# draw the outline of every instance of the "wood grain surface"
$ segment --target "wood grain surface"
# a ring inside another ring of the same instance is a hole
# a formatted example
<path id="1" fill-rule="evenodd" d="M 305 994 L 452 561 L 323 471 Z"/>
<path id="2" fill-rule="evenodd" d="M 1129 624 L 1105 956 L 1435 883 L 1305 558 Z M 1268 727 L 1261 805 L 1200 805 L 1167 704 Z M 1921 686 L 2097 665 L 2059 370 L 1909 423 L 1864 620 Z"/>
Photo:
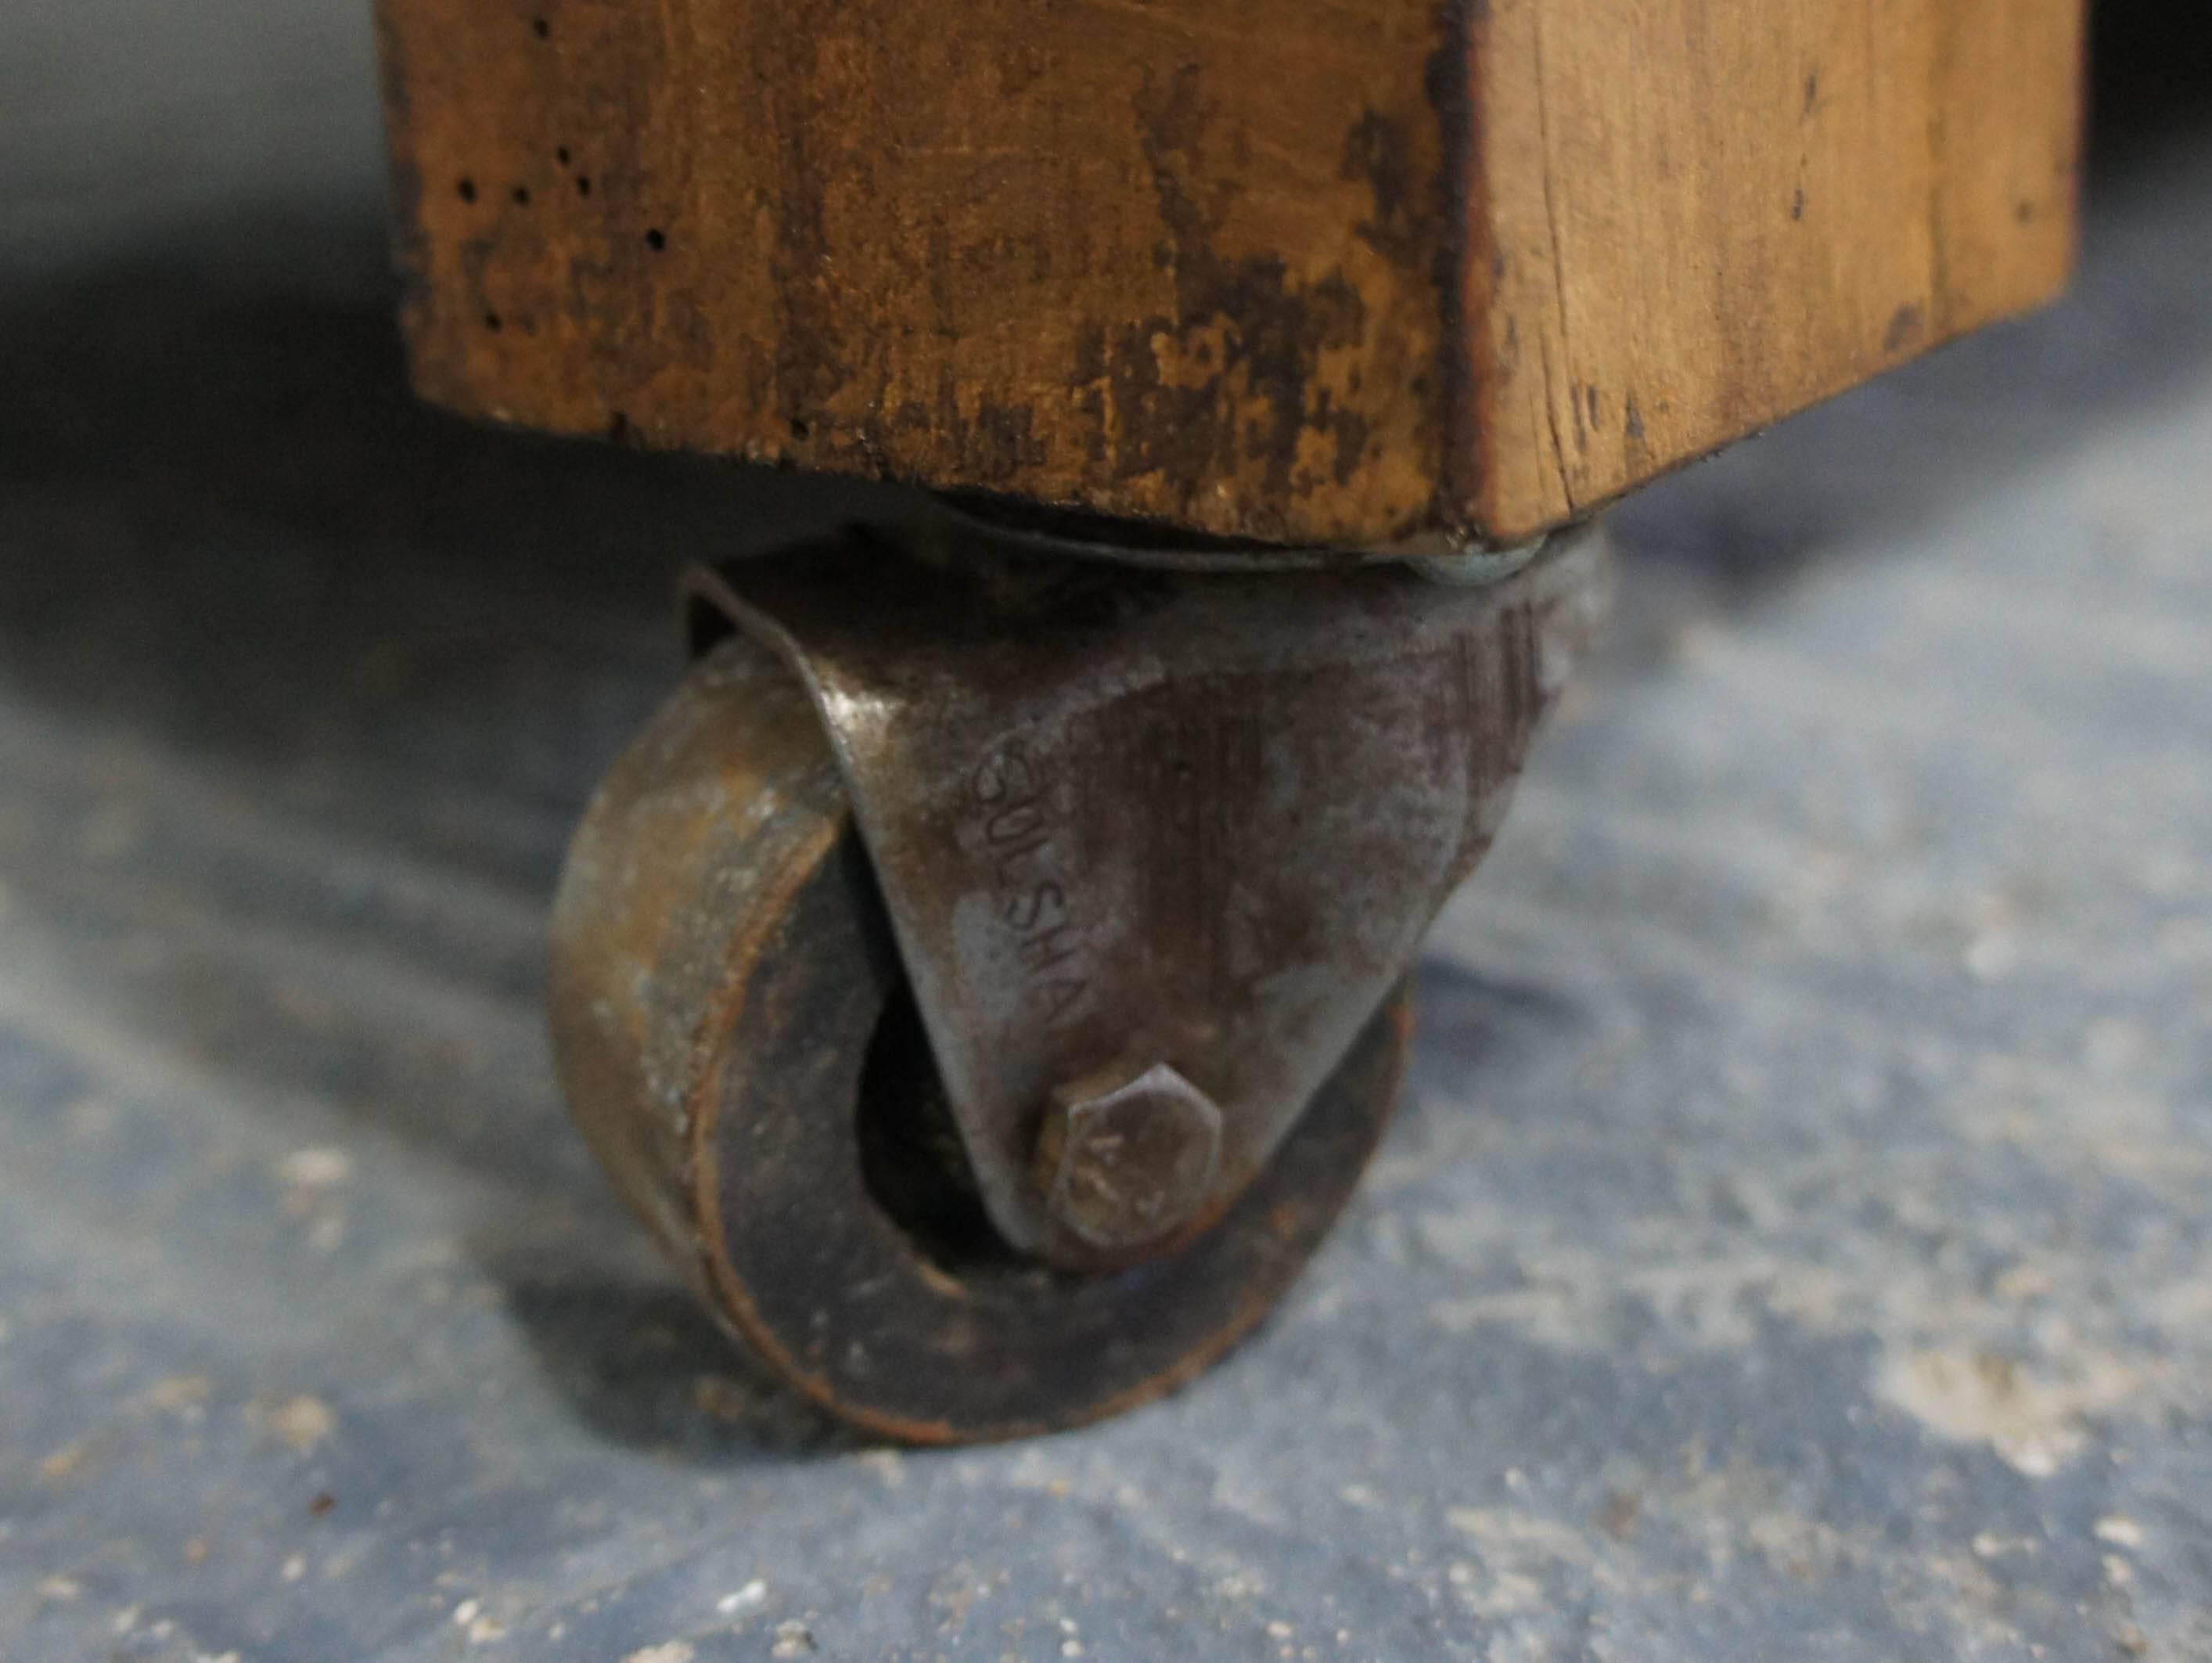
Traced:
<path id="1" fill-rule="evenodd" d="M 434 399 L 489 418 L 1023 497 L 1221 535 L 1367 548 L 1525 537 L 1954 334 L 2046 299 L 2062 283 L 2071 249 L 2081 0 L 1492 0 L 1473 6 L 1417 0 L 985 0 L 930 8 L 870 0 L 380 0 L 408 328 L 419 387 Z"/>

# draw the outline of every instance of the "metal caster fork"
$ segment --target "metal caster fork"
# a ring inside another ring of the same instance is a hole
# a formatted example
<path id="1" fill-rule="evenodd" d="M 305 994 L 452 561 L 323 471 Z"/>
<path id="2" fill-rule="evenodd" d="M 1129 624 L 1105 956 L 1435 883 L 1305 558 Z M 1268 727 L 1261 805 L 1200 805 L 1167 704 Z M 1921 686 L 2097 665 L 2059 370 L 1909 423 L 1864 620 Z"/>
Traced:
<path id="1" fill-rule="evenodd" d="M 1476 589 L 1370 568 L 1237 576 L 1136 570 L 1035 555 L 961 527 L 891 536 L 869 532 L 700 575 L 691 586 L 696 668 L 611 771 L 578 833 L 555 905 L 552 1006 L 557 1063 L 578 1121 L 618 1185 L 722 1321 L 799 1391 L 873 1433 L 948 1443 L 1042 1432 L 1117 1412 L 1192 1379 L 1251 1330 L 1284 1294 L 1347 1200 L 1386 1123 L 1411 1033 L 1404 978 L 1433 913 L 1489 844 L 1537 723 L 1594 624 L 1602 565 L 1594 533 L 1573 533 L 1518 574 Z"/>

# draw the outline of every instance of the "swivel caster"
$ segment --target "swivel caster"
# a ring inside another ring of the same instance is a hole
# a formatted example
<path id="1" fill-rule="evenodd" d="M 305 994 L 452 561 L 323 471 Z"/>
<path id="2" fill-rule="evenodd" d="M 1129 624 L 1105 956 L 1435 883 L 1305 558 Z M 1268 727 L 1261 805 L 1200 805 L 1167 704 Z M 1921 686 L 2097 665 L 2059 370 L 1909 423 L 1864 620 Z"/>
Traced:
<path id="1" fill-rule="evenodd" d="M 1041 517 L 1024 531 L 958 520 L 837 540 L 700 576 L 693 591 L 699 667 L 610 779 L 578 842 L 556 919 L 555 1026 L 566 1088 L 607 1165 L 730 1327 L 830 1410 L 894 1436 L 957 1441 L 1070 1425 L 1160 1391 L 1204 1368 L 1278 1299 L 1347 1192 L 1383 1118 L 1405 1038 L 1401 985 L 1433 913 L 1488 844 L 1534 730 L 1588 629 L 1597 559 L 1588 512 L 1950 338 L 2054 296 L 2072 248 L 2081 8 L 2073 0 L 2006 5 L 2000 29 L 1960 4 L 1914 0 L 1878 29 L 1856 7 L 1667 6 L 1058 6 L 378 0 L 405 331 L 417 390 L 448 409 L 507 424 L 871 478 Z"/>
<path id="2" fill-rule="evenodd" d="M 1074 1425 L 1142 1403 L 1196 1376 L 1254 1328 L 1282 1296 L 1347 1202 L 1387 1122 L 1412 1030 L 1405 978 L 1423 929 L 1488 842 L 1536 721 L 1590 625 L 1599 551 L 1583 533 L 1489 587 L 1445 587 L 1393 569 L 1225 575 L 1138 569 L 1045 553 L 969 524 L 842 539 L 697 576 L 690 588 L 695 667 L 607 777 L 576 838 L 555 906 L 552 1012 L 558 1063 L 574 1113 L 617 1184 L 722 1323 L 799 1392 L 874 1434 L 921 1443 L 1002 1438 Z"/>

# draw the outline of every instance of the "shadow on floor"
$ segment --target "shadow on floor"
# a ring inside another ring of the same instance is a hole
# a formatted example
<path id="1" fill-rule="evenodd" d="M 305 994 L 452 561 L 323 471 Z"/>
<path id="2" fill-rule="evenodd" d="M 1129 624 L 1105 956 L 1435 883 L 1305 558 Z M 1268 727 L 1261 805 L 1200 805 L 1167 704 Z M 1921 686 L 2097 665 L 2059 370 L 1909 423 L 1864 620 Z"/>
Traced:
<path id="1" fill-rule="evenodd" d="M 598 1437 L 629 1448 L 673 1453 L 690 1462 L 710 1465 L 750 1463 L 766 1457 L 802 1459 L 842 1454 L 866 1447 L 868 1441 L 812 1407 L 769 1374 L 746 1348 L 718 1329 L 693 1295 L 671 1281 L 589 1277 L 516 1261 L 509 1240 L 493 1239 L 477 1245 L 479 1258 L 505 1292 L 506 1308 L 531 1346 L 539 1368 L 575 1414 Z"/>

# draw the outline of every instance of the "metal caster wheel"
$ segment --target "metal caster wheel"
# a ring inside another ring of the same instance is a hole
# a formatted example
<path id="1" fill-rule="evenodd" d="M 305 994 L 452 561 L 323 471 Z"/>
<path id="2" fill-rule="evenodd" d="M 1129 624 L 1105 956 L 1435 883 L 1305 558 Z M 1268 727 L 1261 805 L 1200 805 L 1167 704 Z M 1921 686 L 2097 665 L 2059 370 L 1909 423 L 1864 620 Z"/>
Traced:
<path id="1" fill-rule="evenodd" d="M 882 1436 L 938 1444 L 1039 1434 L 1118 1412 L 1193 1379 L 1253 1329 L 1285 1293 L 1346 1203 L 1386 1124 L 1411 1033 L 1403 978 L 1427 918 L 1486 844 L 1558 665 L 1543 655 L 1577 638 L 1585 573 L 1485 602 L 1398 574 L 1228 578 L 1114 571 L 1011 553 L 848 544 L 707 576 L 696 587 L 696 667 L 612 769 L 577 835 L 555 906 L 551 996 L 556 1061 L 573 1110 L 604 1166 L 718 1317 L 781 1378 L 830 1411 Z"/>
<path id="2" fill-rule="evenodd" d="M 572 1103 L 600 1157 L 721 1319 L 789 1384 L 842 1417 L 890 1438 L 931 1443 L 1004 1437 L 1078 1424 L 1146 1400 L 1197 1374 L 1250 1330 L 1284 1293 L 1349 1197 L 1385 1124 L 1410 1033 L 1406 998 L 1397 994 L 1367 1026 L 1260 1180 L 1200 1239 L 1168 1258 L 1095 1275 L 1057 1270 L 1018 1255 L 997 1237 L 976 1199 L 829 744 L 798 681 L 763 646 L 734 637 L 704 659 L 615 768 L 580 832 L 556 906 L 554 1002 L 558 1057 Z"/>

